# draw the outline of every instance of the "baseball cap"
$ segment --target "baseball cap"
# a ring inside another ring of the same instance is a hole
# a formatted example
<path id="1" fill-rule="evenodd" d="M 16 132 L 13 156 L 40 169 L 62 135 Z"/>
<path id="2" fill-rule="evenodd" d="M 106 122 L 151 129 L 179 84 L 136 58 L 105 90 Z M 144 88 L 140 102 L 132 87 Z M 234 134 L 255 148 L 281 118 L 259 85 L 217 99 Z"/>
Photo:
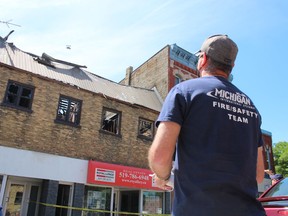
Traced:
<path id="1" fill-rule="evenodd" d="M 227 35 L 218 34 L 209 37 L 205 40 L 201 47 L 201 48 L 196 54 L 201 52 L 205 52 L 207 56 L 213 59 L 213 60 L 226 65 L 233 66 L 238 52 L 238 48 L 235 42 L 230 39 Z"/>
<path id="2" fill-rule="evenodd" d="M 281 180 L 283 177 L 283 175 L 279 174 L 274 174 L 276 175 L 271 175 L 270 178 L 272 179 Z"/>

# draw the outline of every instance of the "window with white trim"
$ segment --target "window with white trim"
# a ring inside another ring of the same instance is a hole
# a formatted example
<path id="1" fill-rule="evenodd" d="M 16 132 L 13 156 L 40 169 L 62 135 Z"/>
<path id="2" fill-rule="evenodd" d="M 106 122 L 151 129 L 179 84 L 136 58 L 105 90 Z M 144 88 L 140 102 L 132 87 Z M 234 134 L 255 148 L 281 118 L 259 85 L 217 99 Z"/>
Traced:
<path id="1" fill-rule="evenodd" d="M 175 75 L 175 85 L 176 85 L 183 81 L 181 77 L 179 75 Z"/>

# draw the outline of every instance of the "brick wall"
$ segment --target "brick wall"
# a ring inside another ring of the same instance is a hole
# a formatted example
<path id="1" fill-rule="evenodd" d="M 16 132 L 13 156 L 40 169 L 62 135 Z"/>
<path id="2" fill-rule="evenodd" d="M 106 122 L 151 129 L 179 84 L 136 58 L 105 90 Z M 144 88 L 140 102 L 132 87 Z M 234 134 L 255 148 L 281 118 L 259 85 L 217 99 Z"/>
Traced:
<path id="1" fill-rule="evenodd" d="M 167 95 L 169 91 L 175 84 L 175 76 L 178 76 L 182 81 L 198 77 L 196 71 L 191 68 L 171 59 L 169 54 L 170 50 L 170 46 L 168 45 L 161 50 L 140 66 L 132 72 L 130 78 L 130 82 L 128 81 L 130 68 L 127 67 L 126 76 L 121 82 L 123 84 L 129 84 L 132 86 L 146 88 L 151 89 L 154 87 L 156 87 L 162 98 L 164 100 Z"/>
<path id="2" fill-rule="evenodd" d="M 175 84 L 175 78 L 176 76 L 180 78 L 183 81 L 195 78 L 197 78 L 197 72 L 191 68 L 180 63 L 174 60 L 170 59 L 169 67 L 169 71 L 168 92 Z"/>
<path id="3" fill-rule="evenodd" d="M 168 77 L 169 55 L 169 46 L 166 46 L 139 67 L 132 72 L 131 77 L 131 83 L 130 81 L 131 86 L 141 87 L 144 88 L 151 89 L 155 86 L 163 99 L 165 98 L 168 92 Z M 122 83 L 128 83 L 127 79 L 127 75 L 121 82 Z"/>
<path id="4" fill-rule="evenodd" d="M 0 104 L 2 103 L 6 88 L 8 79 L 31 85 L 35 87 L 34 98 L 32 108 L 33 112 L 29 113 L 5 106 L 0 106 L 0 145 L 29 150 L 83 159 L 92 159 L 100 161 L 144 168 L 148 168 L 147 161 L 147 152 L 152 141 L 137 138 L 138 130 L 138 118 L 140 117 L 154 121 L 157 117 L 158 113 L 148 109 L 136 107 L 115 100 L 107 99 L 97 94 L 82 90 L 66 84 L 46 79 L 27 72 L 13 70 L 0 66 Z M 60 94 L 82 100 L 82 104 L 80 128 L 61 124 L 53 122 L 55 121 L 59 97 Z M 121 133 L 122 136 L 116 136 L 109 134 L 99 132 L 103 106 L 117 110 L 122 112 Z"/>

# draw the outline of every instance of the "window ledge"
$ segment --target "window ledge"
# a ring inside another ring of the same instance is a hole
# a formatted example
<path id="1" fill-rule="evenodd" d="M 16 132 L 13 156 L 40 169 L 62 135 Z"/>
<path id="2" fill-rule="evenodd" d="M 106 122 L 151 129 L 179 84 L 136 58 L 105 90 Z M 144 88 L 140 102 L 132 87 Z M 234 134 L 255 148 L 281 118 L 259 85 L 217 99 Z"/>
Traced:
<path id="1" fill-rule="evenodd" d="M 23 111 L 28 113 L 32 113 L 34 111 L 28 108 L 26 108 L 14 105 L 14 104 L 5 103 L 1 103 L 0 106 L 7 107 L 18 110 Z"/>
<path id="2" fill-rule="evenodd" d="M 111 135 L 117 137 L 122 138 L 122 135 L 120 134 L 115 134 L 115 133 L 100 129 L 99 132 L 104 134 Z"/>
<path id="3" fill-rule="evenodd" d="M 54 123 L 61 124 L 74 127 L 77 128 L 81 128 L 81 126 L 79 125 L 74 124 L 69 122 L 63 121 L 56 119 L 55 118 Z"/>
<path id="4" fill-rule="evenodd" d="M 148 136 L 138 135 L 137 138 L 147 141 L 153 141 L 153 138 L 147 137 Z"/>

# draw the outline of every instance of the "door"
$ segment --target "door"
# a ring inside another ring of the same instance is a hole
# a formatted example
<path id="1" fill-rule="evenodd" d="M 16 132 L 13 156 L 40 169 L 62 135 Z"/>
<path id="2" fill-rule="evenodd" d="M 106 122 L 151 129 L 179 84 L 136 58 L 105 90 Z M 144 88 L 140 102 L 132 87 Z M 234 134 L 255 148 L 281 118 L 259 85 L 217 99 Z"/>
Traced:
<path id="1" fill-rule="evenodd" d="M 139 211 L 139 191 L 121 191 L 121 212 L 138 213 Z"/>
<path id="2" fill-rule="evenodd" d="M 40 187 L 39 185 L 31 185 L 31 188 L 29 198 L 29 202 L 28 207 L 27 216 L 35 216 L 38 211 L 38 206 L 37 202 L 39 197 Z"/>
<path id="3" fill-rule="evenodd" d="M 25 184 L 17 183 L 10 183 L 8 191 L 8 196 L 6 196 L 6 206 L 4 215 L 7 216 L 21 216 L 23 215 L 23 211 L 24 199 L 23 200 L 25 189 Z"/>
<path id="4" fill-rule="evenodd" d="M 34 183 L 22 181 L 15 181 L 10 179 L 7 183 L 7 187 L 6 189 L 4 201 L 3 216 L 36 216 L 38 212 L 38 208 L 39 204 L 36 202 L 39 202 L 40 192 L 40 183 Z"/>
<path id="5" fill-rule="evenodd" d="M 68 206 L 69 204 L 70 192 L 71 186 L 69 185 L 59 184 L 58 190 L 57 201 L 57 205 L 64 206 Z M 68 208 L 64 208 L 66 207 L 62 208 L 57 208 L 56 211 L 56 216 L 68 216 Z"/>

